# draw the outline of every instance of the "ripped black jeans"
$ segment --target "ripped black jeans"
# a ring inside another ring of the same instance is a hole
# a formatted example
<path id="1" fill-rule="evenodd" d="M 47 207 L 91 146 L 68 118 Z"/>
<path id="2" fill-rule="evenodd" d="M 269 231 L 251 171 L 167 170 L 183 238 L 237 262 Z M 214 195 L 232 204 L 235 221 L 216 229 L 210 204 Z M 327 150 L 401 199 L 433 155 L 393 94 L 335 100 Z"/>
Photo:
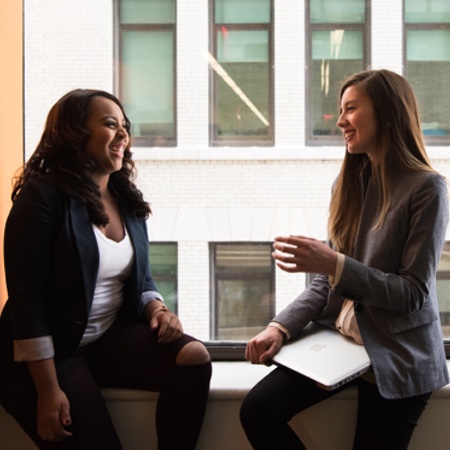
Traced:
<path id="1" fill-rule="evenodd" d="M 180 349 L 195 338 L 185 335 L 172 344 L 164 345 L 156 343 L 156 333 L 150 331 L 147 323 L 118 319 L 106 334 L 93 344 L 80 348 L 63 373 L 59 375 L 59 382 L 70 403 L 72 425 L 67 428 L 74 435 L 59 443 L 44 442 L 37 434 L 36 397 L 18 400 L 17 397 L 5 398 L 2 403 L 6 410 L 14 416 L 17 421 L 40 449 L 69 450 L 121 450 L 122 447 L 100 391 L 101 387 L 128 388 L 160 392 L 156 414 L 156 424 L 159 450 L 194 450 L 202 425 L 206 408 L 211 374 L 211 363 L 199 365 L 176 365 L 175 360 Z"/>
<path id="2" fill-rule="evenodd" d="M 395 400 L 384 399 L 379 393 L 376 385 L 360 379 L 354 381 L 333 391 L 327 391 L 316 386 L 315 382 L 289 369 L 277 368 L 263 379 L 252 389 L 244 400 L 240 413 L 242 425 L 250 442 L 255 450 L 271 450 L 275 449 L 292 450 L 302 450 L 306 449 L 300 438 L 288 424 L 292 417 L 311 406 L 330 397 L 352 385 L 357 385 L 359 389 L 358 414 L 353 450 L 406 450 L 418 421 L 426 406 L 431 393 L 413 397 Z M 323 427 L 325 433 L 328 425 L 324 423 Z"/>

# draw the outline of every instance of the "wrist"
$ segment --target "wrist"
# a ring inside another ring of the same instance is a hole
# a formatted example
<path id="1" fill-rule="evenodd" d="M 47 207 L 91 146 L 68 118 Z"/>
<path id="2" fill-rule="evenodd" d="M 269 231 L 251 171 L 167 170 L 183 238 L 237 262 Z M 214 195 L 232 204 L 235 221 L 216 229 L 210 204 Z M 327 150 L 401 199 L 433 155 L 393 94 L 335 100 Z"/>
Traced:
<path id="1" fill-rule="evenodd" d="M 158 307 L 152 311 L 150 316 L 150 320 L 152 320 L 157 314 L 165 312 L 170 312 L 169 308 L 167 308 L 167 306 L 163 304 L 160 304 L 162 305 Z"/>
<path id="2" fill-rule="evenodd" d="M 281 326 L 279 326 L 279 324 L 273 322 L 268 325 L 268 326 L 271 330 L 275 330 L 282 336 L 283 340 L 284 341 L 288 340 L 288 336 L 287 334 Z"/>

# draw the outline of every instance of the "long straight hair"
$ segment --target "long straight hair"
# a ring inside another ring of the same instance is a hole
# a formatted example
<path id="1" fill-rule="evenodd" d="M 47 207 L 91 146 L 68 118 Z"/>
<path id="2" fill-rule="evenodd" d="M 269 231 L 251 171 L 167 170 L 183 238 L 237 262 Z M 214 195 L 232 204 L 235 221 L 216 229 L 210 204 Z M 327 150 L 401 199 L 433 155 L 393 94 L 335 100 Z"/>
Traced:
<path id="1" fill-rule="evenodd" d="M 396 171 L 406 170 L 435 172 L 426 153 L 422 133 L 418 105 L 413 91 L 406 78 L 387 70 L 367 70 L 353 75 L 344 82 L 340 90 L 339 100 L 341 101 L 345 90 L 351 86 L 355 86 L 368 96 L 372 102 L 378 127 L 378 139 L 376 153 L 376 165 L 373 166 L 367 154 L 351 154 L 346 152 L 341 169 L 334 186 L 330 204 L 330 213 L 328 223 L 328 234 L 335 249 L 343 253 L 350 254 L 359 228 L 365 187 L 370 176 L 376 177 L 379 191 L 379 203 L 377 207 L 378 218 L 374 229 L 382 226 L 390 204 L 390 185 Z"/>

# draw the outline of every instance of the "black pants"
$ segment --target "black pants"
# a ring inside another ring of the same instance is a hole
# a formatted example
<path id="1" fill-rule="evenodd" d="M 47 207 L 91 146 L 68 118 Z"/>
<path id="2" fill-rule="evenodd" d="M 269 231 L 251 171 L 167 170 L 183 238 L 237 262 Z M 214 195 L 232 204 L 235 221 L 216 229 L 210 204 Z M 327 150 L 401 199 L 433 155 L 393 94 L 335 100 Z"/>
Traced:
<path id="1" fill-rule="evenodd" d="M 257 384 L 250 392 L 244 401 L 240 412 L 242 424 L 249 440 L 255 450 L 271 450 L 275 449 L 292 450 L 302 450 L 306 448 L 288 424 L 294 415 L 321 401 L 326 399 L 347 388 L 348 384 L 334 391 L 326 391 L 316 386 L 315 382 L 289 369 L 277 368 Z M 387 400 L 381 397 L 376 386 L 359 378 L 352 383 L 359 386 L 358 416 L 353 450 L 406 450 L 418 421 L 426 406 L 431 393 L 414 397 L 396 400 Z M 327 425 L 324 424 L 324 433 Z"/>
<path id="2" fill-rule="evenodd" d="M 59 377 L 60 386 L 69 399 L 72 421 L 72 426 L 66 428 L 74 434 L 60 443 L 45 442 L 37 435 L 36 408 L 36 397 L 18 405 L 11 401 L 4 405 L 40 449 L 71 450 L 121 450 L 122 446 L 117 435 L 100 391 L 101 387 L 129 388 L 160 392 L 156 414 L 156 425 L 158 437 L 158 450 L 194 450 L 201 428 L 206 408 L 212 364 L 180 366 L 175 363 L 176 356 L 181 348 L 194 338 L 186 335 L 171 345 L 157 345 L 155 333 L 151 332 L 148 324 L 118 320 L 98 342 L 80 349 L 69 365 Z"/>

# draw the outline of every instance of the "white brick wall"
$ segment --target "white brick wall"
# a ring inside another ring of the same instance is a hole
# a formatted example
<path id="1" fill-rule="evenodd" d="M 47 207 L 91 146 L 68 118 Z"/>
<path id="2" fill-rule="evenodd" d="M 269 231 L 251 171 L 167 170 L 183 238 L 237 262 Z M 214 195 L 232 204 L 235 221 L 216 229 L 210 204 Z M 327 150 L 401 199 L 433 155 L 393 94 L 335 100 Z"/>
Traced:
<path id="1" fill-rule="evenodd" d="M 178 142 L 185 148 L 199 147 L 204 148 L 208 146 L 208 76 L 207 53 L 209 48 L 208 23 L 208 0 L 185 0 L 177 2 L 177 105 L 178 111 L 177 120 Z"/>
<path id="2" fill-rule="evenodd" d="M 34 149 L 42 132 L 46 116 L 51 106 L 64 94 L 73 88 L 95 88 L 113 91 L 113 41 L 112 0 L 38 0 L 25 0 L 24 4 L 25 88 L 25 133 L 26 155 L 30 155 Z"/>
<path id="3" fill-rule="evenodd" d="M 305 129 L 304 125 L 305 119 L 305 56 L 305 0 L 283 1 L 275 2 L 274 19 L 274 49 L 275 71 L 275 140 L 277 146 L 292 148 L 300 152 L 305 140 Z"/>
<path id="4" fill-rule="evenodd" d="M 177 7 L 177 117 L 178 146 L 174 148 L 134 148 L 139 172 L 138 185 L 152 205 L 155 215 L 148 221 L 151 238 L 156 241 L 178 240 L 179 266 L 179 313 L 187 331 L 203 339 L 209 339 L 209 312 L 210 292 L 208 242 L 234 240 L 271 241 L 276 235 L 288 233 L 304 233 L 320 239 L 325 237 L 326 216 L 331 184 L 338 172 L 344 147 L 305 147 L 305 0 L 274 1 L 275 138 L 276 145 L 272 148 L 209 148 L 208 143 L 209 78 L 206 54 L 209 48 L 208 0 L 179 0 Z M 113 0 L 25 0 L 25 120 L 26 156 L 31 154 L 41 134 L 46 115 L 51 105 L 68 90 L 78 87 L 98 88 L 112 91 L 114 62 Z M 402 71 L 402 0 L 373 0 L 371 8 L 371 37 L 372 67 Z M 276 270 L 277 311 L 292 300 L 303 288 L 306 279 L 303 274 L 289 275 Z M 449 148 L 442 147 L 429 150 L 438 169 L 450 177 Z"/>
<path id="5" fill-rule="evenodd" d="M 385 68 L 401 74 L 403 67 L 403 30 L 402 26 L 403 16 L 403 2 L 397 0 L 393 1 L 389 0 L 372 0 L 371 5 L 372 25 L 371 29 L 372 51 L 372 69 L 378 69 Z"/>
<path id="6" fill-rule="evenodd" d="M 178 241 L 178 295 L 179 303 L 178 314 L 187 333 L 203 339 L 209 339 L 209 334 L 210 293 L 209 284 L 209 271 L 208 242 L 192 242 Z"/>

